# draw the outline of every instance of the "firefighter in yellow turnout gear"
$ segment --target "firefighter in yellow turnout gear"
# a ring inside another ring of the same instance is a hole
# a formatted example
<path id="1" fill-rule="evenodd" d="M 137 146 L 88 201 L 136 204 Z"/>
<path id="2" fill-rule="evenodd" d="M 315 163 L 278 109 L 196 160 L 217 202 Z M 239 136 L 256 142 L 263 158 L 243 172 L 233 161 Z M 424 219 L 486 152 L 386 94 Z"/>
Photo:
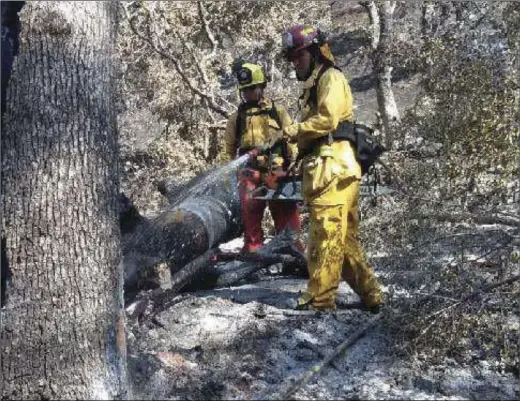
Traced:
<path id="1" fill-rule="evenodd" d="M 285 109 L 264 97 L 264 92 L 267 82 L 265 75 L 260 65 L 239 62 L 235 67 L 242 101 L 237 111 L 229 118 L 224 139 L 225 145 L 221 160 L 226 161 L 234 159 L 237 155 L 250 154 L 250 158 L 246 166 L 240 169 L 238 173 L 240 199 L 244 232 L 244 243 L 243 252 L 256 252 L 263 246 L 264 238 L 262 223 L 265 208 L 269 206 L 277 234 L 287 227 L 299 233 L 301 226 L 298 205 L 293 202 L 267 201 L 254 198 L 252 194 L 259 186 L 269 181 L 273 174 L 283 173 L 284 166 L 296 158 L 296 145 L 286 146 L 284 153 L 282 146 L 271 148 L 271 158 L 263 154 L 258 154 L 258 150 L 268 145 L 273 137 L 284 128 L 293 122 Z M 297 241 L 297 246 L 301 246 Z"/>
<path id="2" fill-rule="evenodd" d="M 358 206 L 361 175 L 361 170 L 350 142 L 337 134 L 354 120 L 352 94 L 348 83 L 342 72 L 335 67 L 333 57 L 322 33 L 314 28 L 300 25 L 291 28 L 284 34 L 283 41 L 285 57 L 292 62 L 299 80 L 304 82 L 304 91 L 300 104 L 302 121 L 284 128 L 283 135 L 286 140 L 298 143 L 298 151 L 305 155 L 303 159 L 303 197 L 310 210 L 308 257 L 309 280 L 307 292 L 298 301 L 298 307 L 318 310 L 335 310 L 337 291 L 341 278 L 345 279 L 369 309 L 377 311 L 383 302 L 379 283 L 367 263 L 365 253 L 358 239 Z"/>

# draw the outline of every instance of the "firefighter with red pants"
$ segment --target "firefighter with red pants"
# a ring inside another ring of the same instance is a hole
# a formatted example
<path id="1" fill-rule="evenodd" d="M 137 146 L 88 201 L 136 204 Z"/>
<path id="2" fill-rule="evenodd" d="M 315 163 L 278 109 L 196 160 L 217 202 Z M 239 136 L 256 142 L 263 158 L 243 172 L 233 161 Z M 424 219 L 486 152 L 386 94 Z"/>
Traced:
<path id="1" fill-rule="evenodd" d="M 296 146 L 290 145 L 285 148 L 285 152 L 279 151 L 269 157 L 261 153 L 265 150 L 271 141 L 284 127 L 289 126 L 292 122 L 286 110 L 263 96 L 267 81 L 261 66 L 254 64 L 241 62 L 233 67 L 239 83 L 238 87 L 242 101 L 236 113 L 232 114 L 228 121 L 224 141 L 224 150 L 221 156 L 222 161 L 229 161 L 248 152 L 250 156 L 247 165 L 238 172 L 240 198 L 244 231 L 244 244 L 242 252 L 254 252 L 260 249 L 263 244 L 262 218 L 267 205 L 274 220 L 276 234 L 286 228 L 299 232 L 301 226 L 297 202 L 271 201 L 260 200 L 252 198 L 252 191 L 269 181 L 273 174 L 282 170 L 287 164 L 296 159 Z"/>

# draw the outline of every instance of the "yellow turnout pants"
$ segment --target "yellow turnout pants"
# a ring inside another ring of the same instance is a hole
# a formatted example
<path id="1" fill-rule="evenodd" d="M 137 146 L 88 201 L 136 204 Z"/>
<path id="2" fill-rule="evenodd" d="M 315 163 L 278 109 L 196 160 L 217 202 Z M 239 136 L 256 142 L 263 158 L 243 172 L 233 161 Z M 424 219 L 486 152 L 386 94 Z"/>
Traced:
<path id="1" fill-rule="evenodd" d="M 331 205 L 313 204 L 309 205 L 310 217 L 308 259 L 309 278 L 307 293 L 300 299 L 299 304 L 310 303 L 311 309 L 324 310 L 335 310 L 335 301 L 341 277 L 346 281 L 359 296 L 366 306 L 371 308 L 382 303 L 382 296 L 379 284 L 372 270 L 367 263 L 365 253 L 358 239 L 358 207 L 360 182 L 355 176 L 342 180 L 341 187 L 334 184 L 335 197 L 341 198 L 346 203 L 338 205 Z"/>

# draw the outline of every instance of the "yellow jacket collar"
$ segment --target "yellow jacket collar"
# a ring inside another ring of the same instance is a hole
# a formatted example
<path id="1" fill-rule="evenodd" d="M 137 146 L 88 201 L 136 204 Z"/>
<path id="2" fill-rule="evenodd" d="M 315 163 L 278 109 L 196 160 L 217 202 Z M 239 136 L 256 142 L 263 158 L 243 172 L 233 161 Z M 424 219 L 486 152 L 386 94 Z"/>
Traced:
<path id="1" fill-rule="evenodd" d="M 254 108 L 263 109 L 272 107 L 272 102 L 267 99 L 263 98 L 255 105 L 251 107 Z"/>

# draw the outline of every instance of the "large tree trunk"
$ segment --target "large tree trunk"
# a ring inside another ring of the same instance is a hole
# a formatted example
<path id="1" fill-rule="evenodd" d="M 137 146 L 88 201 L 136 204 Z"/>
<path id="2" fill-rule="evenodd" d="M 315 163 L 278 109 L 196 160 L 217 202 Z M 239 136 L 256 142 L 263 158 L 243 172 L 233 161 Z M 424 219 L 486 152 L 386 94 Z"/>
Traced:
<path id="1" fill-rule="evenodd" d="M 117 4 L 105 2 L 30 2 L 22 12 L 22 44 L 9 89 L 5 131 L 2 136 L 3 233 L 6 239 L 6 254 L 10 276 L 7 282 L 6 302 L 1 310 L 1 399 L 104 399 L 126 397 L 126 353 L 122 271 L 116 198 L 118 193 L 118 142 L 115 121 L 113 59 L 117 21 Z"/>

